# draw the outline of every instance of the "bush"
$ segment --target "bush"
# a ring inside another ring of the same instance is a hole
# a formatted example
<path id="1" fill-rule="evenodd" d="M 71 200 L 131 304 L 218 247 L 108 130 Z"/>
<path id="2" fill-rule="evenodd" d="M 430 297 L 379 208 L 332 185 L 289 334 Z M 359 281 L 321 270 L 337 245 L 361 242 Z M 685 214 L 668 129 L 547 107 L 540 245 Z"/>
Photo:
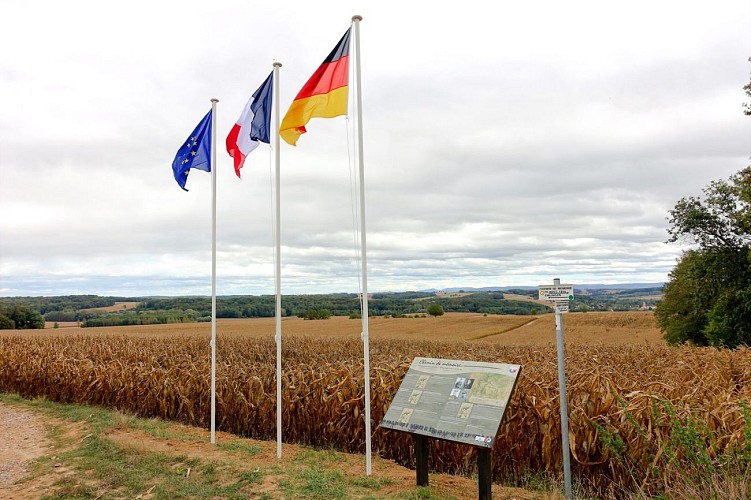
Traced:
<path id="1" fill-rule="evenodd" d="M 298 314 L 298 317 L 301 317 L 306 320 L 322 320 L 330 318 L 331 314 L 330 310 L 326 309 L 309 309 L 302 313 L 303 314 Z"/>

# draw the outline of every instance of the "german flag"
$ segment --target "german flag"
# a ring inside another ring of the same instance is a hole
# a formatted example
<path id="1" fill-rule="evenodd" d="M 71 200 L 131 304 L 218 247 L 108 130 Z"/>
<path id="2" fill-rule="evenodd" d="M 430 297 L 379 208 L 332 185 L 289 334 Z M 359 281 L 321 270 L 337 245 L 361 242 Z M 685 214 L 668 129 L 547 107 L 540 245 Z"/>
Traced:
<path id="1" fill-rule="evenodd" d="M 305 126 L 311 118 L 317 117 L 324 118 L 330 118 L 347 114 L 349 50 L 350 29 L 349 28 L 336 46 L 299 92 L 283 119 L 280 128 L 280 136 L 289 144 L 295 146 L 300 135 L 307 132 Z"/>

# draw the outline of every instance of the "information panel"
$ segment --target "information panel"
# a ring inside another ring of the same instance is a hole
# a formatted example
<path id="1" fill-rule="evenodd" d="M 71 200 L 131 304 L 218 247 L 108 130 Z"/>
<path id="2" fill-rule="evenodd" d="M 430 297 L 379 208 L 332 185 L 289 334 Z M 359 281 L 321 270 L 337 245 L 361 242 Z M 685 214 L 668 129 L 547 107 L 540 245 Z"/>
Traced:
<path id="1" fill-rule="evenodd" d="M 483 447 L 491 448 L 520 371 L 519 365 L 426 358 L 419 357 L 414 359 L 380 425 L 387 428 Z"/>

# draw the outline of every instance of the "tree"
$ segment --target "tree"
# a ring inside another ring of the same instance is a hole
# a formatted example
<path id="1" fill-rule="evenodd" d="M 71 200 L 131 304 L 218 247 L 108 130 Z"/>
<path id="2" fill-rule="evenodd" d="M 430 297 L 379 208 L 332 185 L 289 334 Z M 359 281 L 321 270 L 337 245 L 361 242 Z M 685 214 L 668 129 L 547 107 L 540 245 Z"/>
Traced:
<path id="1" fill-rule="evenodd" d="M 692 197 L 682 198 L 670 212 L 669 223 L 673 226 L 667 230 L 670 235 L 668 242 L 685 241 L 698 244 L 704 248 L 720 247 L 734 249 L 751 244 L 751 165 L 735 174 L 727 180 L 712 181 L 709 186 L 703 189 L 706 199 Z"/>
<path id="2" fill-rule="evenodd" d="M 316 320 L 329 319 L 331 315 L 330 310 L 326 309 L 309 309 L 298 314 L 298 317 L 301 317 L 306 320 Z"/>
<path id="3" fill-rule="evenodd" d="M 0 310 L 0 328 L 21 329 L 43 329 L 45 321 L 41 314 L 37 311 L 28 307 L 21 305 L 15 305 L 6 309 Z"/>
<path id="4" fill-rule="evenodd" d="M 699 345 L 707 345 L 708 341 L 704 332 L 708 323 L 707 312 L 712 308 L 716 282 L 722 281 L 713 268 L 713 263 L 721 261 L 722 252 L 690 250 L 684 253 L 676 266 L 671 272 L 664 293 L 664 300 L 658 304 L 655 314 L 657 322 L 661 329 L 667 342 L 671 344 L 689 342 Z"/>
<path id="5" fill-rule="evenodd" d="M 427 313 L 432 316 L 436 317 L 440 316 L 444 314 L 444 310 L 442 306 L 436 303 L 432 303 L 428 305 L 427 309 Z"/>
<path id="6" fill-rule="evenodd" d="M 681 199 L 670 213 L 669 242 L 684 242 L 695 244 L 699 247 L 685 252 L 670 275 L 664 293 L 664 300 L 657 306 L 656 318 L 666 340 L 672 344 L 690 342 L 699 345 L 711 345 L 733 347 L 740 345 L 751 345 L 751 225 L 751 167 L 747 167 L 725 180 L 713 181 L 703 191 L 705 199 L 690 197 Z"/>
<path id="7" fill-rule="evenodd" d="M 0 329 L 14 329 L 15 325 L 13 321 L 6 315 L 2 313 L 0 313 Z"/>

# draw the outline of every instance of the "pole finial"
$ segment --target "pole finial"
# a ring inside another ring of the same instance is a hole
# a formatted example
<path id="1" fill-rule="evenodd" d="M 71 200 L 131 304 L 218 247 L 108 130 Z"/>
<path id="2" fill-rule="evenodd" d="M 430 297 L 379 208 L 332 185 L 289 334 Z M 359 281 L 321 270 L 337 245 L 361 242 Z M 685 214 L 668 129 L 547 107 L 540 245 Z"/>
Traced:
<path id="1" fill-rule="evenodd" d="M 352 21 L 358 21 L 356 22 L 362 21 L 363 17 L 359 15 L 356 15 L 352 16 Z"/>
<path id="2" fill-rule="evenodd" d="M 278 61 L 274 61 L 273 63 L 273 67 L 278 68 L 278 67 L 282 67 L 282 63 Z"/>
<path id="3" fill-rule="evenodd" d="M 220 101 L 216 98 L 211 98 L 210 102 L 211 101 L 213 103 L 219 102 Z"/>

